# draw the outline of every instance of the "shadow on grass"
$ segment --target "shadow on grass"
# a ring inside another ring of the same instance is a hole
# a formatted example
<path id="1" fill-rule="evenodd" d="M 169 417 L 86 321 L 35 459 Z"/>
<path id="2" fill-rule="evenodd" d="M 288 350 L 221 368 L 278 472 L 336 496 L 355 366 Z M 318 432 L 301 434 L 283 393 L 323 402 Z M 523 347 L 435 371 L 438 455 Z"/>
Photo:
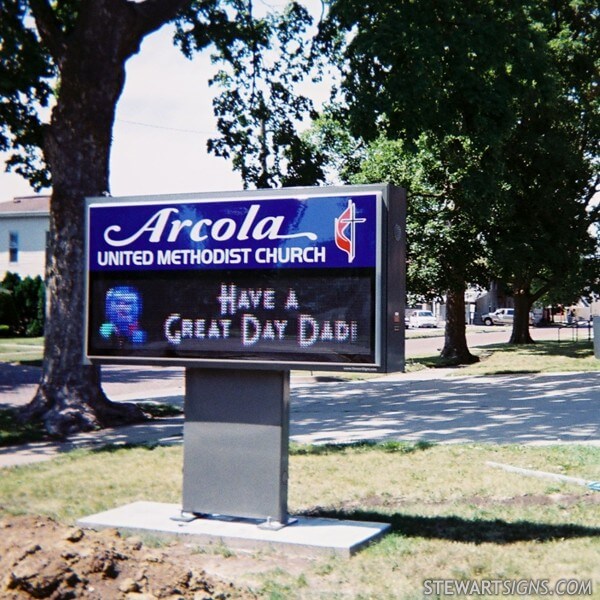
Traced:
<path id="1" fill-rule="evenodd" d="M 501 343 L 482 346 L 478 348 L 481 360 L 483 361 L 494 353 L 504 354 L 509 356 L 514 354 L 547 357 L 562 357 L 576 359 L 587 359 L 593 357 L 593 341 L 578 341 L 564 340 L 560 342 L 544 340 L 529 344 L 516 344 Z M 463 364 L 458 365 L 437 355 L 408 359 L 407 364 L 414 367 L 418 365 L 432 369 L 454 367 L 458 370 L 467 366 Z M 518 373 L 540 373 L 539 369 L 528 369 L 524 368 Z M 515 369 L 504 371 L 494 371 L 494 374 L 514 374 Z"/>
<path id="2" fill-rule="evenodd" d="M 83 450 L 92 454 L 112 454 L 126 450 L 139 450 L 137 449 L 152 451 L 162 446 L 162 444 L 155 442 L 146 442 L 134 443 L 125 442 L 121 443 L 116 443 L 106 444 L 102 446 L 87 448 L 83 449 Z"/>
<path id="3" fill-rule="evenodd" d="M 43 365 L 43 360 L 41 359 L 19 359 L 15 361 L 13 363 L 21 366 L 34 367 L 42 367 Z"/>
<path id="4" fill-rule="evenodd" d="M 486 352 L 501 352 L 509 354 L 520 353 L 525 352 L 532 355 L 539 356 L 560 356 L 577 359 L 582 358 L 588 358 L 593 356 L 593 343 L 590 341 L 572 341 L 568 340 L 560 341 L 538 341 L 533 344 L 518 345 L 505 343 L 488 345 L 480 347 Z"/>
<path id="5" fill-rule="evenodd" d="M 416 516 L 397 513 L 389 514 L 371 511 L 351 511 L 320 509 L 304 512 L 303 516 L 390 523 L 393 532 L 398 535 L 476 544 L 491 543 L 502 545 L 520 542 L 549 542 L 557 540 L 590 537 L 600 537 L 600 528 L 569 524 L 555 524 L 526 521 L 508 522 L 500 519 L 490 520 L 475 519 L 471 520 L 454 516 Z"/>
<path id="6" fill-rule="evenodd" d="M 411 370 L 419 370 L 419 367 L 428 369 L 449 368 L 455 368 L 457 371 L 461 369 L 480 362 L 480 356 L 474 361 L 467 363 L 457 363 L 456 359 L 443 358 L 438 355 L 432 355 L 430 356 L 425 356 L 407 359 L 407 367 Z"/>
<path id="7" fill-rule="evenodd" d="M 291 443 L 289 449 L 289 454 L 294 456 L 343 454 L 349 451 L 363 451 L 376 449 L 391 453 L 396 453 L 407 454 L 419 451 L 423 451 L 436 446 L 436 442 L 429 442 L 425 440 L 414 442 L 407 442 L 392 440 L 378 441 L 364 440 L 355 442 L 345 443 L 305 444 L 299 444 Z"/>
<path id="8" fill-rule="evenodd" d="M 43 441 L 46 437 L 46 433 L 41 423 L 37 422 L 21 424 L 17 418 L 17 409 L 0 409 L 0 447 Z"/>

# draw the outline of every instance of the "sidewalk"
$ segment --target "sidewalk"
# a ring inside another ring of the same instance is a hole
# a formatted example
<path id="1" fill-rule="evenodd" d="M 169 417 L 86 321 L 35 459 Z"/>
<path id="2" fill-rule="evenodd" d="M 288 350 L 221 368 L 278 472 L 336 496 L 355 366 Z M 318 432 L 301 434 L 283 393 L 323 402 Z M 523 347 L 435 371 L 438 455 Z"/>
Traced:
<path id="1" fill-rule="evenodd" d="M 513 443 L 536 444 L 578 443 L 600 446 L 600 372 L 482 377 L 450 377 L 451 368 L 387 375 L 366 380 L 341 381 L 305 376 L 292 377 L 290 431 L 290 440 L 301 443 L 346 443 L 364 440 L 399 439 L 409 441 L 424 440 L 443 443 Z M 65 442 L 44 442 L 0 449 L 0 468 L 46 460 L 76 448 L 104 446 L 110 444 L 170 444 L 183 442 L 183 416 L 154 420 L 141 424 L 75 435 Z M 151 368 L 137 374 L 133 390 L 122 381 L 123 374 L 113 370 L 106 378 L 106 387 L 113 399 L 123 401 L 152 401 L 169 402 L 182 406 L 184 393 L 182 370 L 177 368 L 167 373 L 162 369 L 160 378 Z M 0 387 L 0 406 L 23 404 L 36 387 L 25 378 L 25 383 L 13 382 L 10 393 Z"/>

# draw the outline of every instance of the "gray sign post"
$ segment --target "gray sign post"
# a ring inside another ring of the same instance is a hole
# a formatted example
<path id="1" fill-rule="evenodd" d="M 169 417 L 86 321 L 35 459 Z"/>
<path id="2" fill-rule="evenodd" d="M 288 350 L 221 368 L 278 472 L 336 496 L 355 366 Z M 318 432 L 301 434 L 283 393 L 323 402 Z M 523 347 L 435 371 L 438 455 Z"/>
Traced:
<path id="1" fill-rule="evenodd" d="M 274 527 L 288 524 L 287 501 L 289 418 L 289 371 L 236 371 L 221 369 L 201 369 L 187 368 L 186 376 L 184 451 L 183 512 L 192 515 L 232 515 L 263 520 Z"/>

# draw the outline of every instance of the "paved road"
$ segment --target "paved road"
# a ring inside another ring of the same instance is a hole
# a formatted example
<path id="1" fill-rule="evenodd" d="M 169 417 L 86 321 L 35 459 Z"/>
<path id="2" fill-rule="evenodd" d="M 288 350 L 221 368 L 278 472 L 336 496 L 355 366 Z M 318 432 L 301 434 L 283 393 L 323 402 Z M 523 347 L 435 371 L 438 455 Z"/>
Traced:
<path id="1" fill-rule="evenodd" d="M 103 368 L 103 380 L 104 388 L 110 397 L 120 400 L 139 399 L 142 393 L 148 399 L 184 394 L 183 368 L 171 367 L 123 367 L 112 366 Z M 36 391 L 40 373 L 39 368 L 29 367 L 14 367 L 0 362 L 0 406 L 15 406 L 28 402 Z M 406 353 L 407 358 L 437 353 L 442 349 L 443 341 L 443 330 L 407 330 Z M 469 347 L 475 347 L 507 342 L 510 336 L 510 328 L 494 327 L 469 326 L 467 336 Z M 555 328 L 531 328 L 533 340 L 542 340 L 546 339 L 567 341 L 577 334 L 580 339 L 587 339 L 587 330 L 564 330 L 560 331 Z"/>
<path id="2" fill-rule="evenodd" d="M 290 435 L 292 440 L 302 443 L 344 443 L 362 440 L 422 440 L 446 443 L 511 443 L 536 444 L 577 443 L 600 446 L 600 372 L 589 373 L 487 377 L 454 377 L 442 369 L 410 374 L 395 374 L 369 380 L 348 382 L 307 382 L 296 380 L 292 381 Z M 132 426 L 76 435 L 61 444 L 49 442 L 28 445 L 16 448 L 0 448 L 0 467 L 10 466 L 46 460 L 72 448 L 123 443 L 178 443 L 182 441 L 183 417 L 177 417 Z M 175 395 L 160 399 L 182 404 L 183 396 L 176 390 L 171 390 Z M 144 393 L 142 398 L 147 399 L 150 394 Z"/>
<path id="3" fill-rule="evenodd" d="M 547 443 L 575 442 L 600 445 L 600 372 L 480 377 L 458 377 L 445 375 L 434 379 L 392 375 L 365 382 L 333 383 L 298 386 L 292 392 L 291 436 L 295 441 L 311 443 L 348 442 L 366 439 L 373 440 L 394 439 L 444 442 Z"/>
<path id="4" fill-rule="evenodd" d="M 361 381 L 334 382 L 301 374 L 292 377 L 290 434 L 292 440 L 304 443 L 322 443 L 393 439 L 447 442 L 536 443 L 582 443 L 600 446 L 600 372 L 486 377 L 459 377 L 453 369 L 436 369 L 414 373 L 398 373 Z M 14 448 L 0 448 L 0 467 L 44 460 L 75 447 L 103 444 L 154 442 L 181 442 L 183 418 L 179 417 L 134 426 L 77 435 L 62 444 L 49 442 Z M 112 399 L 121 401 L 156 400 L 182 404 L 184 392 L 183 368 L 153 368 L 107 367 L 104 374 L 105 388 Z M 0 407 L 22 405 L 33 396 L 39 376 L 39 369 L 14 367 L 0 363 Z M 471 346 L 498 343 L 497 336 L 507 336 L 507 331 L 469 333 Z M 407 355 L 423 354 L 423 347 L 440 345 L 441 338 L 408 339 Z M 556 330 L 540 330 L 533 331 L 538 340 L 540 335 L 557 335 Z"/>

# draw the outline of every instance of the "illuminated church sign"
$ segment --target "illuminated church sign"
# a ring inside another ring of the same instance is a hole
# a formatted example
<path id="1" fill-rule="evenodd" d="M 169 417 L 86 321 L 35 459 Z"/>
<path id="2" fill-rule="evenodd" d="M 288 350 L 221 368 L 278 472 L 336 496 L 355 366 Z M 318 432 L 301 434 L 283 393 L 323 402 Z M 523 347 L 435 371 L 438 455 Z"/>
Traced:
<path id="1" fill-rule="evenodd" d="M 404 230 L 404 191 L 388 186 L 354 186 L 333 188 L 303 188 L 223 194 L 207 194 L 122 198 L 92 198 L 87 200 L 87 294 L 86 357 L 96 362 L 141 362 L 263 368 L 351 369 L 381 371 L 403 362 L 404 236 L 391 233 Z M 392 350 L 393 335 L 402 346 L 402 350 Z M 396 280 L 390 284 L 388 274 L 394 268 Z"/>

